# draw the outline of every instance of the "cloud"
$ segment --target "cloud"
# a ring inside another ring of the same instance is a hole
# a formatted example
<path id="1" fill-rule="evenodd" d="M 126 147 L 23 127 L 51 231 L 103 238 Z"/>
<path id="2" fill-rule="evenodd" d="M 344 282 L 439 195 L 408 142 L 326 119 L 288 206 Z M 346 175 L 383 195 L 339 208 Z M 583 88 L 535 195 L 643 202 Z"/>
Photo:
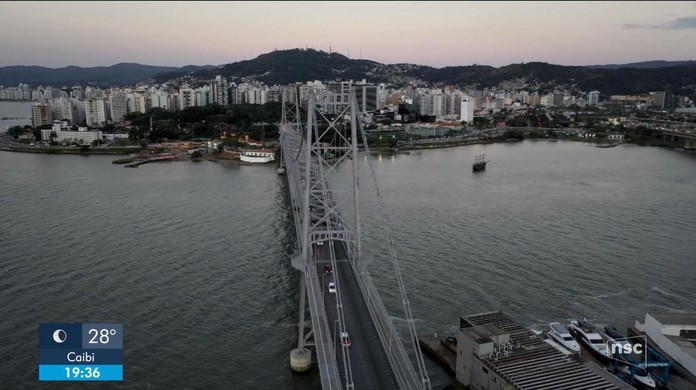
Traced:
<path id="1" fill-rule="evenodd" d="M 671 21 L 658 24 L 642 24 L 628 23 L 622 25 L 623 29 L 649 29 L 672 30 L 696 29 L 696 16 L 691 16 L 689 17 L 685 17 L 677 18 Z"/>

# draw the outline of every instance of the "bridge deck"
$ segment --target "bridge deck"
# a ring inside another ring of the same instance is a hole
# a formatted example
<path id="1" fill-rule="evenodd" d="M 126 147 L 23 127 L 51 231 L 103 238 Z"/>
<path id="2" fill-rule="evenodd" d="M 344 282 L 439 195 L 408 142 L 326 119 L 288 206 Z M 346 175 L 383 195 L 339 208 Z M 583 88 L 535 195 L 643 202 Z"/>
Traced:
<path id="1" fill-rule="evenodd" d="M 332 246 L 328 241 L 322 246 L 317 246 L 317 273 L 322 276 L 322 285 L 324 293 L 324 301 L 333 339 L 336 345 L 337 351 L 336 356 L 341 377 L 345 382 L 345 375 L 339 337 L 333 332 L 339 332 L 333 325 L 337 319 L 336 296 L 328 293 L 328 283 L 338 278 L 346 328 L 353 344 L 349 347 L 352 372 L 355 389 L 398 389 L 397 383 L 359 287 L 353 269 L 348 260 L 343 244 L 338 241 L 334 241 Z M 333 270 L 333 274 L 328 275 L 324 273 L 324 266 L 331 264 L 330 251 L 333 246 L 335 252 L 337 268 Z"/>

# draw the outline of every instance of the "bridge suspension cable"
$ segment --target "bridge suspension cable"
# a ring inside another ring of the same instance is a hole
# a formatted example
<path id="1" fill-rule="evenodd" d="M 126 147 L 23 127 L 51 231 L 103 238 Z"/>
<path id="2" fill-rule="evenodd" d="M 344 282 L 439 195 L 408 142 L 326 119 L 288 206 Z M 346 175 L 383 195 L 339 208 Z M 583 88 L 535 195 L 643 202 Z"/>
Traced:
<path id="1" fill-rule="evenodd" d="M 361 135 L 368 165 L 378 201 L 378 216 L 382 223 L 388 242 L 389 250 L 399 290 L 406 319 L 408 326 L 411 343 L 415 352 L 416 364 L 418 368 L 420 377 L 425 387 L 430 388 L 431 386 L 427 373 L 423 356 L 417 337 L 415 325 L 406 291 L 401 273 L 400 266 L 390 228 L 387 222 L 387 213 L 378 183 L 374 166 L 370 157 L 370 153 L 366 135 L 361 120 L 357 124 Z M 357 109 L 357 104 L 354 98 L 352 102 L 354 109 Z"/>

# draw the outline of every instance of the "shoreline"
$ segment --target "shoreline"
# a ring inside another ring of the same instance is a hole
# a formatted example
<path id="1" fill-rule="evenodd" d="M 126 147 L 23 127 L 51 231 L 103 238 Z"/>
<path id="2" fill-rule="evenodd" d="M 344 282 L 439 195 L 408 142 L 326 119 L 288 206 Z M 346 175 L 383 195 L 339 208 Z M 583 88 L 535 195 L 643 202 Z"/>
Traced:
<path id="1" fill-rule="evenodd" d="M 370 147 L 370 152 L 401 152 L 421 150 L 438 149 L 450 148 L 464 146 L 485 144 L 504 143 L 515 143 L 527 141 L 570 142 L 576 142 L 590 144 L 602 148 L 609 148 L 621 145 L 660 147 L 690 151 L 695 150 L 673 145 L 647 145 L 639 143 L 622 141 L 616 142 L 598 142 L 582 140 L 567 139 L 531 138 L 529 139 L 485 140 L 450 140 L 442 142 L 426 142 L 419 144 L 410 143 L 412 144 L 397 145 L 397 147 Z M 78 148 L 55 148 L 23 146 L 10 146 L 5 144 L 0 146 L 0 151 L 20 153 L 61 154 L 70 155 L 129 155 L 142 152 L 146 149 L 141 147 L 111 148 L 92 148 L 85 150 Z M 212 157 L 206 158 L 204 157 L 200 160 L 221 161 L 236 161 L 232 158 L 220 158 Z M 358 151 L 365 152 L 364 148 L 360 147 Z"/>
<path id="2" fill-rule="evenodd" d="M 29 153 L 52 154 L 70 154 L 87 155 L 91 154 L 98 155 L 129 155 L 133 153 L 138 153 L 144 149 L 139 147 L 125 148 L 94 149 L 82 150 L 79 148 L 57 148 L 33 147 L 29 146 L 25 147 L 10 146 L 2 145 L 0 147 L 0 151 L 3 151 L 19 153 Z"/>

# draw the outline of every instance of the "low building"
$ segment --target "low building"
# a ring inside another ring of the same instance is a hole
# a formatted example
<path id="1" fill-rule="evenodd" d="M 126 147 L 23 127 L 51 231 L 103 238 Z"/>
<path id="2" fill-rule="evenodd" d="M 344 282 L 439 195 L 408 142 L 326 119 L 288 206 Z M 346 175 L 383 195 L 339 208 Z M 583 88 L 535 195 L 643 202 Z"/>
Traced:
<path id="1" fill-rule="evenodd" d="M 129 139 L 129 134 L 127 133 L 106 133 L 104 134 L 103 135 L 103 139 L 106 141 L 112 141 L 120 139 Z"/>
<path id="2" fill-rule="evenodd" d="M 474 390 L 550 389 L 615 389 L 623 387 L 618 379 L 614 381 L 599 375 L 573 358 L 566 356 L 502 312 L 492 312 L 472 315 L 460 318 L 460 327 L 457 333 L 456 380 Z"/>
<path id="3" fill-rule="evenodd" d="M 51 129 L 41 129 L 41 137 L 42 141 L 49 141 L 57 136 L 57 132 L 64 131 L 69 131 L 71 127 L 70 126 L 70 122 L 66 120 L 59 121 L 54 119 Z"/>
<path id="4" fill-rule="evenodd" d="M 674 361 L 678 363 L 682 366 L 691 374 L 696 376 L 696 313 L 646 313 L 644 323 L 642 324 L 636 321 L 635 327 L 640 331 L 644 332 L 652 341 Z"/>
<path id="5" fill-rule="evenodd" d="M 96 140 L 103 140 L 102 132 L 97 130 L 95 131 L 91 131 L 86 127 L 79 127 L 78 131 L 66 130 L 61 130 L 56 132 L 56 141 L 60 143 L 61 142 L 76 142 L 82 144 L 88 144 L 93 142 Z"/>

